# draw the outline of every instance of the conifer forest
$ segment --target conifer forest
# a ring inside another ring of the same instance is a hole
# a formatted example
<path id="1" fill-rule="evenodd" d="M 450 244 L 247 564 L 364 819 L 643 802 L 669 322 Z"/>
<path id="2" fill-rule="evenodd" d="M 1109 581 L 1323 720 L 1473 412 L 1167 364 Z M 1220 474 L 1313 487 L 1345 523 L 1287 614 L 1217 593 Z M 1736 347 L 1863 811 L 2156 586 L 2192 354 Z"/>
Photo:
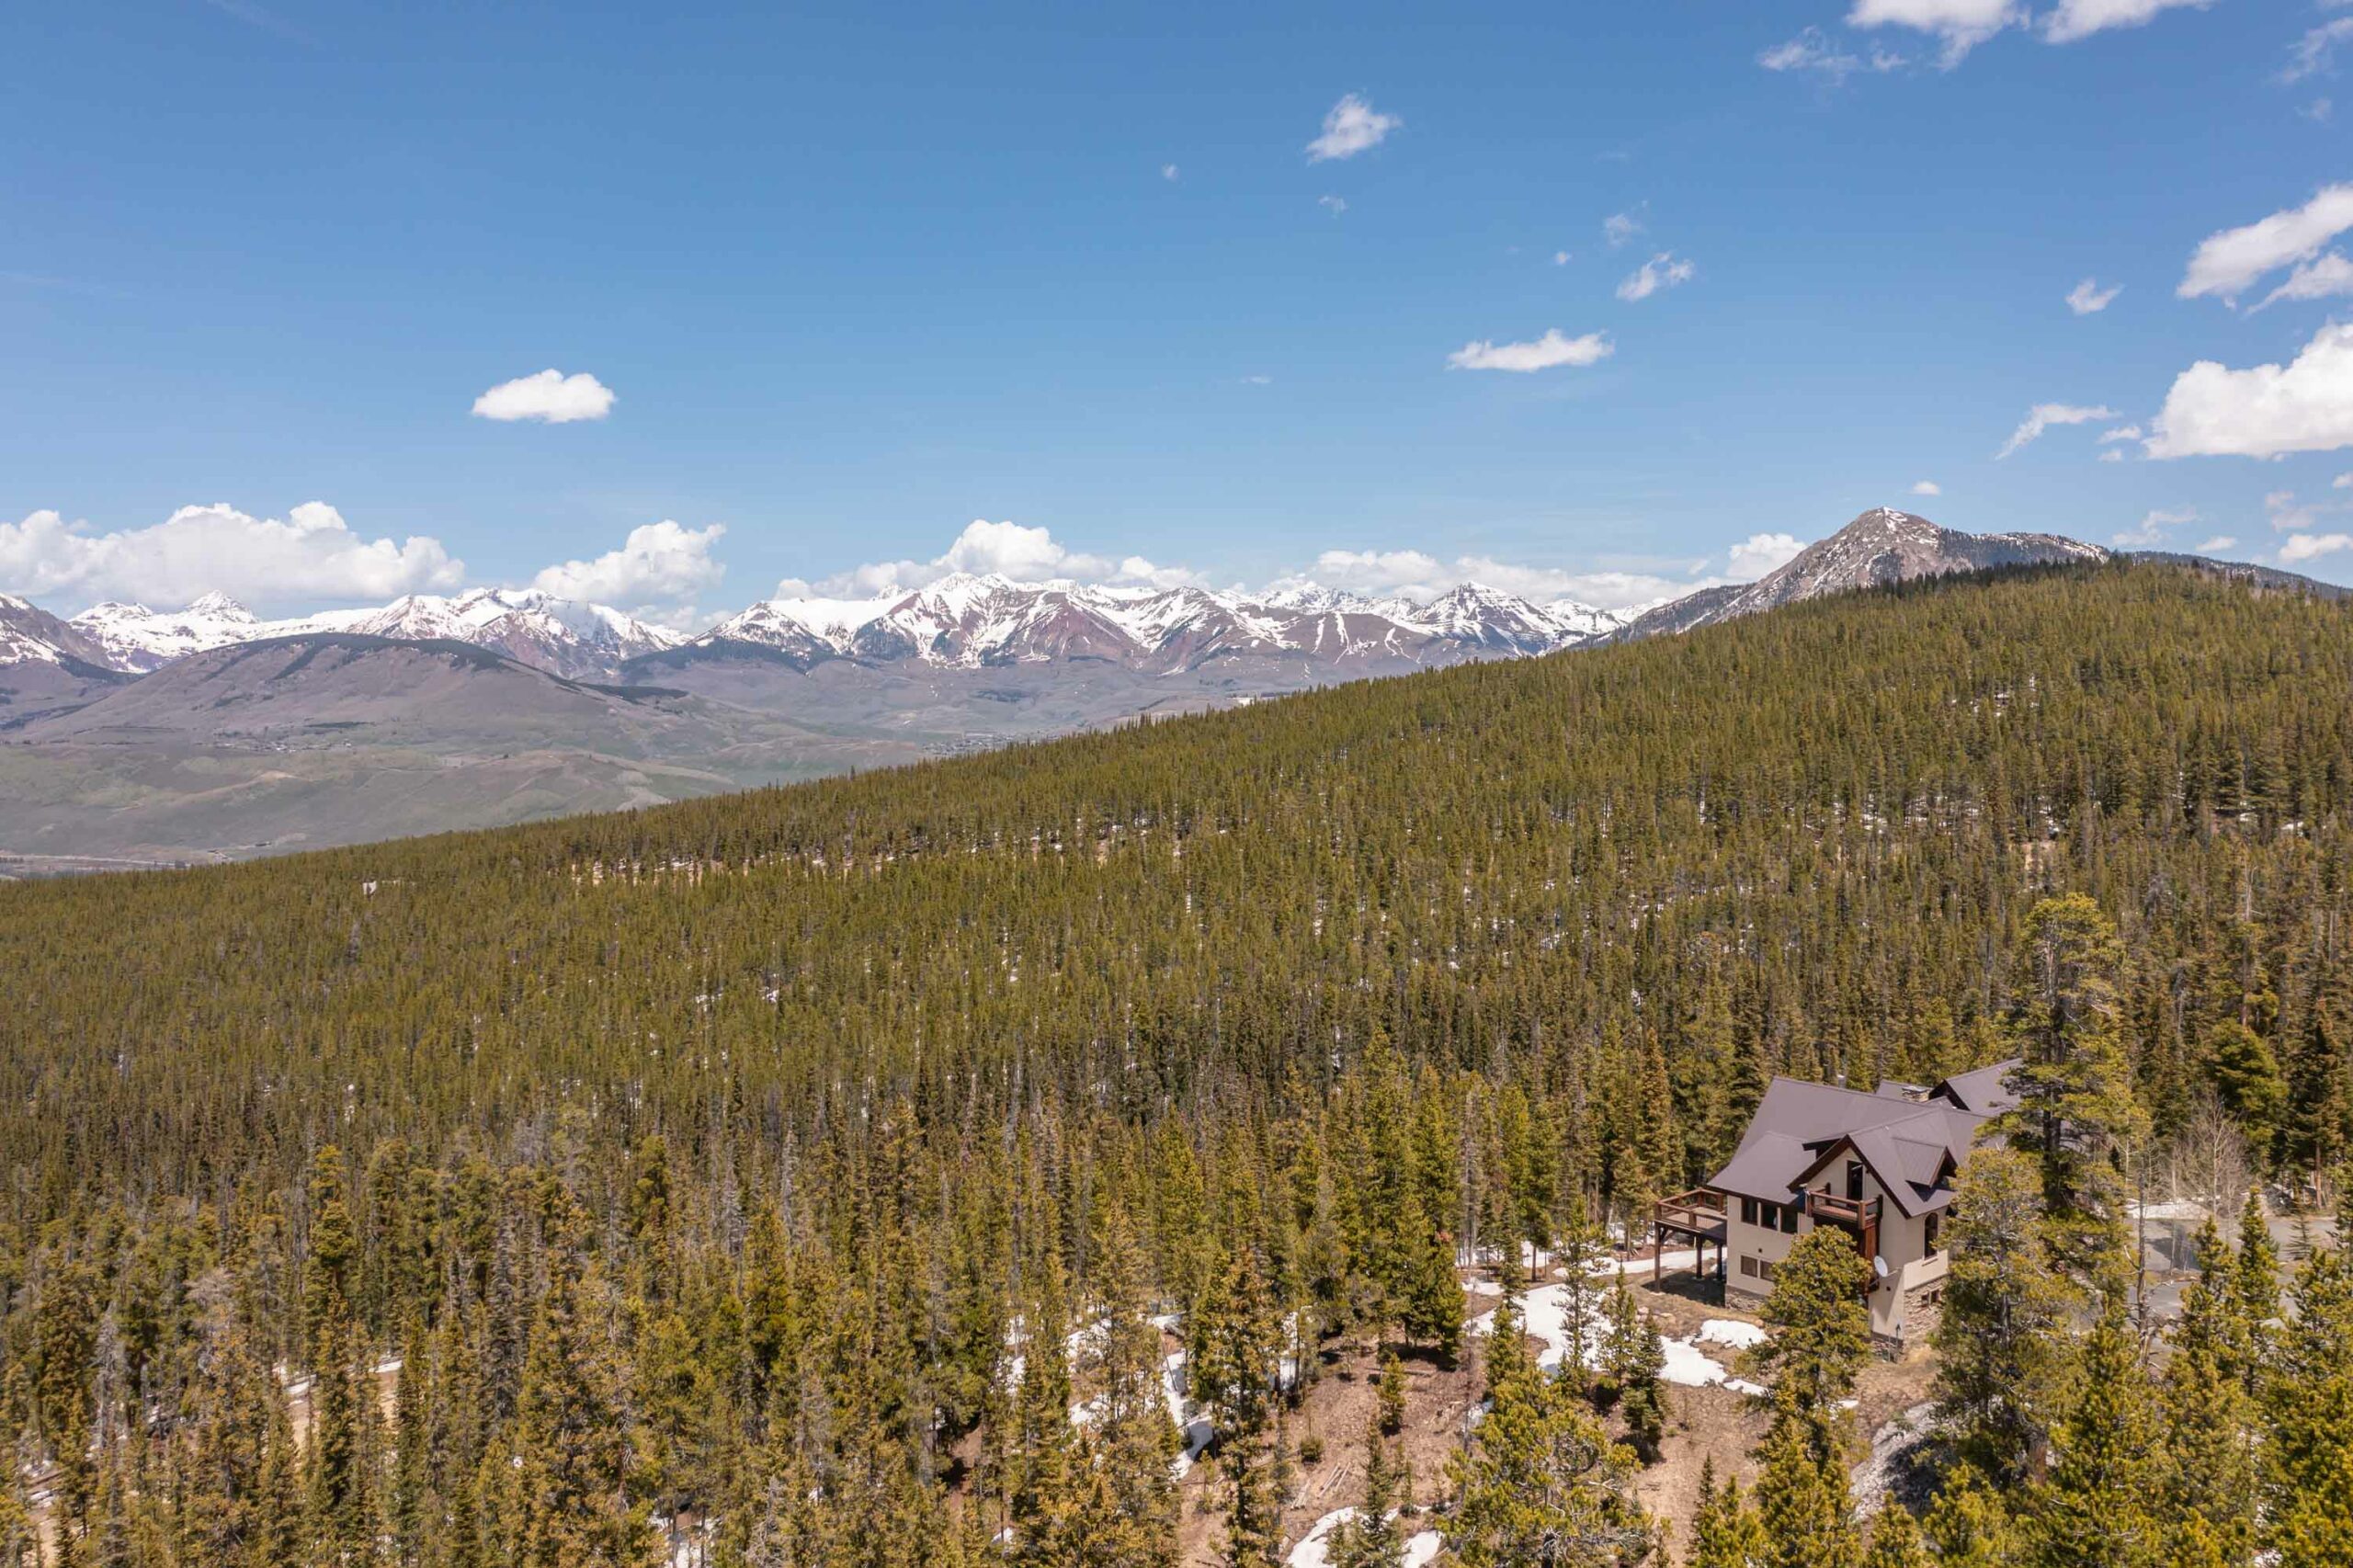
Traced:
<path id="1" fill-rule="evenodd" d="M 2353 1112 L 2353 606 L 2152 563 L 2104 562 L 1839 595 L 1678 636 L 1329 688 L 1231 710 L 779 790 L 209 869 L 0 886 L 0 1568 L 1177 1568 L 1177 1564 L 1766 1568 L 2341 1568 L 2353 1563 L 2353 1261 L 2337 1242 Z M 1772 1080 L 1921 1084 L 2016 1057 L 2018 1105 L 1960 1169 L 1944 1232 L 1951 1275 L 1932 1341 L 1892 1359 L 1863 1314 L 1869 1269 L 1830 1228 L 1799 1239 L 1723 1380 L 1677 1381 L 1675 1314 L 1739 1315 L 1688 1270 L 1649 1272 L 1653 1206 L 1721 1169 Z M 2153 1267 L 2132 1206 L 2195 1199 L 2194 1269 Z M 1875 1462 L 1873 1389 L 1900 1379 L 1923 1415 L 1899 1462 Z"/>

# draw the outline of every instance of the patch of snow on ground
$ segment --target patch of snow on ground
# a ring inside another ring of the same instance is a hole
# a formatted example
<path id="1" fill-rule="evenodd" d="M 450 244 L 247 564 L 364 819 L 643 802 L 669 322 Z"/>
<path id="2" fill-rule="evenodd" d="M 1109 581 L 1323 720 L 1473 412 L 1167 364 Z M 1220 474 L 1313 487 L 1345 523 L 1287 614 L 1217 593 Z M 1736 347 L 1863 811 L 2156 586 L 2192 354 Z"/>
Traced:
<path id="1" fill-rule="evenodd" d="M 1738 1350 L 1753 1348 L 1765 1343 L 1769 1336 L 1762 1326 L 1734 1320 L 1711 1318 L 1704 1322 L 1695 1338 L 1700 1342 L 1724 1346 Z"/>
<path id="2" fill-rule="evenodd" d="M 1357 1507 L 1346 1506 L 1322 1517 L 1285 1560 L 1290 1568 L 1327 1568 L 1329 1537 L 1341 1524 L 1356 1517 Z M 1403 1562 L 1405 1568 L 1424 1568 L 1435 1559 L 1442 1545 L 1442 1537 L 1435 1530 L 1423 1530 L 1408 1538 L 1404 1544 Z"/>
<path id="3" fill-rule="evenodd" d="M 1547 1285 L 1526 1292 L 1520 1302 L 1525 1330 L 1542 1343 L 1538 1358 L 1539 1366 L 1548 1370 L 1557 1369 L 1568 1359 L 1569 1348 L 1565 1285 Z M 1599 1290 L 1590 1291 L 1582 1360 L 1587 1366 L 1597 1365 L 1599 1349 L 1607 1335 L 1606 1301 Z M 1496 1311 L 1491 1310 L 1472 1319 L 1468 1326 L 1482 1336 L 1494 1332 Z"/>
<path id="4" fill-rule="evenodd" d="M 1723 1366 L 1702 1352 L 1693 1339 L 1664 1338 L 1661 1343 L 1666 1360 L 1660 1375 L 1668 1382 L 1693 1387 L 1721 1385 L 1735 1392 L 1762 1396 L 1768 1391 L 1754 1382 L 1731 1376 Z"/>

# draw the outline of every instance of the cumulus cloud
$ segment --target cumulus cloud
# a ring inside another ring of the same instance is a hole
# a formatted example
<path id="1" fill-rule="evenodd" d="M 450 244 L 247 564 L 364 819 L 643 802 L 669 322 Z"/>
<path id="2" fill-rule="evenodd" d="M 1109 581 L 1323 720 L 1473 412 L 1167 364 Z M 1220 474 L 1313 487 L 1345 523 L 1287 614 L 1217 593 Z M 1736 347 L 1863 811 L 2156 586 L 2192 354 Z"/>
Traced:
<path id="1" fill-rule="evenodd" d="M 2260 310 L 2282 300 L 2305 301 L 2353 294 L 2353 263 L 2339 252 L 2332 251 L 2297 266 L 2288 278 L 2274 289 L 2254 309 Z"/>
<path id="2" fill-rule="evenodd" d="M 2172 510 L 2150 509 L 2136 526 L 2112 535 L 2112 541 L 2116 546 L 2136 549 L 2150 549 L 2161 542 L 2170 528 L 2198 520 L 2198 513 L 2193 509 Z"/>
<path id="3" fill-rule="evenodd" d="M 2057 403 L 2035 404 L 1996 454 L 1997 459 L 2005 459 L 2036 440 L 2053 426 L 2073 426 L 2097 420 L 2116 417 L 2116 411 L 2102 405 L 2074 405 Z"/>
<path id="4" fill-rule="evenodd" d="M 1569 339 L 1554 327 L 1534 341 L 1498 344 L 1485 340 L 1472 341 L 1449 356 L 1449 367 L 1456 369 L 1532 372 L 1563 366 L 1586 367 L 1596 363 L 1614 353 L 1614 346 L 1604 334 L 1591 333 Z"/>
<path id="5" fill-rule="evenodd" d="M 1979 44 L 2011 27 L 2033 27 L 2048 43 L 2065 44 L 2110 29 L 2145 25 L 2166 9 L 2202 8 L 2212 0 L 2059 0 L 2054 8 L 2038 16 L 2018 0 L 1855 0 L 1847 20 L 1854 27 L 1902 26 L 1932 35 L 1943 45 L 1939 64 L 1949 70 Z"/>
<path id="6" fill-rule="evenodd" d="M 1601 225 L 1606 241 L 1613 248 L 1621 247 L 1646 229 L 1643 221 L 1631 212 L 1619 212 L 1605 218 Z"/>
<path id="7" fill-rule="evenodd" d="M 532 586 L 558 597 L 629 608 L 667 619 L 690 614 L 697 596 L 717 587 L 725 572 L 723 565 L 712 558 L 711 548 L 726 530 L 718 523 L 694 530 L 666 519 L 633 528 L 620 548 L 588 560 L 574 560 L 542 569 L 533 580 Z"/>
<path id="8" fill-rule="evenodd" d="M 475 400 L 472 411 L 474 415 L 504 422 L 533 420 L 558 424 L 606 418 L 616 400 L 614 392 L 585 371 L 567 376 L 552 368 L 491 387 Z"/>
<path id="9" fill-rule="evenodd" d="M 1311 163 L 1349 158 L 1375 147 L 1404 122 L 1400 118 L 1376 111 L 1366 98 L 1353 93 L 1344 96 L 1324 117 L 1322 133 L 1305 148 Z"/>
<path id="10" fill-rule="evenodd" d="M 2334 51 L 2338 44 L 2353 42 L 2353 15 L 2333 19 L 2309 29 L 2292 48 L 2290 64 L 2280 72 L 2279 80 L 2284 84 L 2293 84 L 2313 75 L 2331 73 L 2334 68 Z"/>
<path id="11" fill-rule="evenodd" d="M 2176 294 L 2182 298 L 2214 296 L 2231 303 L 2266 275 L 2279 268 L 2314 260 L 2336 235 L 2353 226 L 2353 182 L 2325 186 L 2302 207 L 2275 212 L 2253 223 L 2215 233 L 2201 242 L 2193 254 Z"/>
<path id="12" fill-rule="evenodd" d="M 1565 598 L 1608 609 L 1623 609 L 1677 597 L 1722 579 L 1682 580 L 1651 573 L 1608 570 L 1585 572 L 1503 562 L 1485 555 L 1463 554 L 1446 561 L 1421 550 L 1324 551 L 1305 574 L 1278 581 L 1271 588 L 1310 582 L 1373 597 L 1399 597 L 1424 602 L 1466 582 L 1476 582 L 1540 603 Z"/>
<path id="13" fill-rule="evenodd" d="M 0 523 L 0 587 L 20 594 L 136 599 L 160 607 L 178 607 L 213 591 L 262 606 L 299 600 L 357 600 L 454 588 L 463 583 L 464 568 L 432 537 L 363 539 L 332 506 L 314 501 L 292 507 L 284 520 L 255 517 L 224 504 L 182 507 L 159 525 L 99 534 L 52 511 L 36 511 L 17 524 Z"/>
<path id="14" fill-rule="evenodd" d="M 2263 364 L 2241 370 L 2212 361 L 2199 361 L 2177 376 L 2143 447 L 2151 458 L 2227 455 L 2269 458 L 2290 452 L 2329 450 L 2353 445 L 2353 324 L 2324 326 L 2289 365 Z"/>
<path id="15" fill-rule="evenodd" d="M 1921 480 L 1914 483 L 1910 488 L 1910 493 L 1915 495 L 1932 497 L 1941 495 L 1941 488 L 1937 483 L 1927 480 Z"/>
<path id="16" fill-rule="evenodd" d="M 926 561 L 905 560 L 865 563 L 812 583 L 788 577 L 776 591 L 782 597 L 868 597 L 924 587 L 955 574 L 996 574 L 1017 582 L 1042 582 L 1064 579 L 1120 585 L 1169 587 L 1200 585 L 1205 579 L 1185 568 L 1162 566 L 1138 555 L 1113 558 L 1066 549 L 1046 528 L 977 519 L 969 524 L 943 553 Z"/>
<path id="17" fill-rule="evenodd" d="M 2086 278 L 2077 284 L 2065 297 L 2065 302 L 2075 314 L 2082 315 L 2098 312 L 2105 310 L 2121 291 L 2121 285 L 2112 286 L 2105 290 L 2100 289 L 2094 278 Z"/>
<path id="18" fill-rule="evenodd" d="M 2163 11 L 2178 8 L 2205 8 L 2212 0 L 2061 0 L 2056 8 L 2040 19 L 2044 39 L 2052 43 L 2068 43 L 2106 29 L 2143 26 L 2154 19 Z"/>
<path id="19" fill-rule="evenodd" d="M 2279 556 L 2282 562 L 2304 562 L 2353 548 L 2353 535 L 2339 531 L 2324 534 L 2301 533 L 2290 536 L 2280 547 Z"/>
<path id="20" fill-rule="evenodd" d="M 1662 289 L 1677 287 L 1696 276 L 1696 265 L 1687 258 L 1678 258 L 1662 251 L 1644 263 L 1619 285 L 1616 293 L 1620 300 L 1631 302 L 1646 299 Z"/>
<path id="21" fill-rule="evenodd" d="M 2195 553 L 2209 554 L 2234 550 L 2240 541 L 2234 536 L 2217 535 L 2204 540 L 2195 547 Z"/>
<path id="22" fill-rule="evenodd" d="M 1836 85 L 1860 72 L 1887 73 L 1900 68 L 1907 62 L 1904 56 L 1874 45 L 1866 56 L 1834 42 L 1817 27 L 1809 26 L 1790 40 L 1759 52 L 1756 63 L 1772 72 L 1817 74 Z"/>
<path id="23" fill-rule="evenodd" d="M 1975 46 L 2014 24 L 2025 21 L 2027 12 L 2013 0 L 1856 0 L 1847 18 L 1851 27 L 1899 26 L 1933 35 L 1943 45 L 1940 64 L 1949 69 L 1960 63 Z"/>
<path id="24" fill-rule="evenodd" d="M 1796 556 L 1805 546 L 1789 532 L 1756 533 L 1745 540 L 1731 547 L 1728 552 L 1728 575 L 1734 580 L 1743 581 L 1761 578 Z"/>

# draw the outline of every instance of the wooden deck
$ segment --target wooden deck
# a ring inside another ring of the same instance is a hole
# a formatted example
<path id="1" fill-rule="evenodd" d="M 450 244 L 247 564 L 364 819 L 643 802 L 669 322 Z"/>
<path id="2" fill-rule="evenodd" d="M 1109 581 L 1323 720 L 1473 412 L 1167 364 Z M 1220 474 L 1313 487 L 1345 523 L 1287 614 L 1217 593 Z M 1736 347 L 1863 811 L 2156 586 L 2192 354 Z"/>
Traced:
<path id="1" fill-rule="evenodd" d="M 1694 1275 L 1699 1278 L 1722 1279 L 1728 1226 L 1725 1194 L 1701 1187 L 1660 1200 L 1654 1206 L 1653 1225 L 1654 1263 L 1653 1280 L 1657 1280 L 1667 1237 L 1689 1238 L 1695 1249 Z M 1711 1243 L 1717 1251 L 1711 1270 L 1709 1260 L 1708 1249 Z"/>

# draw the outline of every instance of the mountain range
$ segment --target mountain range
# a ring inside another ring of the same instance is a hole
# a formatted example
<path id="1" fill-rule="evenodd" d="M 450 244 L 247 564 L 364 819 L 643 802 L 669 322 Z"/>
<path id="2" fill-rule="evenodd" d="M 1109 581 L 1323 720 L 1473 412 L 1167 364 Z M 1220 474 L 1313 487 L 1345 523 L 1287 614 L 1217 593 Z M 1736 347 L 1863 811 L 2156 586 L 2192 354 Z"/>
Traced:
<path id="1" fill-rule="evenodd" d="M 1893 508 L 1875 508 L 1753 584 L 1716 585 L 1623 618 L 1569 599 L 1542 603 L 1469 583 L 1427 602 L 1370 597 L 1299 582 L 1259 593 L 1134 588 L 965 575 L 866 599 L 767 599 L 690 638 L 625 612 L 528 590 L 487 589 L 270 621 L 216 594 L 173 612 L 108 602 L 67 619 L 0 595 L 0 854 L 31 866 L 232 856 L 635 803 L 880 765 L 1238 703 L 1320 685 L 1692 630 L 1821 596 L 1960 572 L 2100 562 L 2108 551 L 2052 533 L 1964 534 Z M 2188 562 L 2317 592 L 2337 592 L 2269 569 Z"/>

